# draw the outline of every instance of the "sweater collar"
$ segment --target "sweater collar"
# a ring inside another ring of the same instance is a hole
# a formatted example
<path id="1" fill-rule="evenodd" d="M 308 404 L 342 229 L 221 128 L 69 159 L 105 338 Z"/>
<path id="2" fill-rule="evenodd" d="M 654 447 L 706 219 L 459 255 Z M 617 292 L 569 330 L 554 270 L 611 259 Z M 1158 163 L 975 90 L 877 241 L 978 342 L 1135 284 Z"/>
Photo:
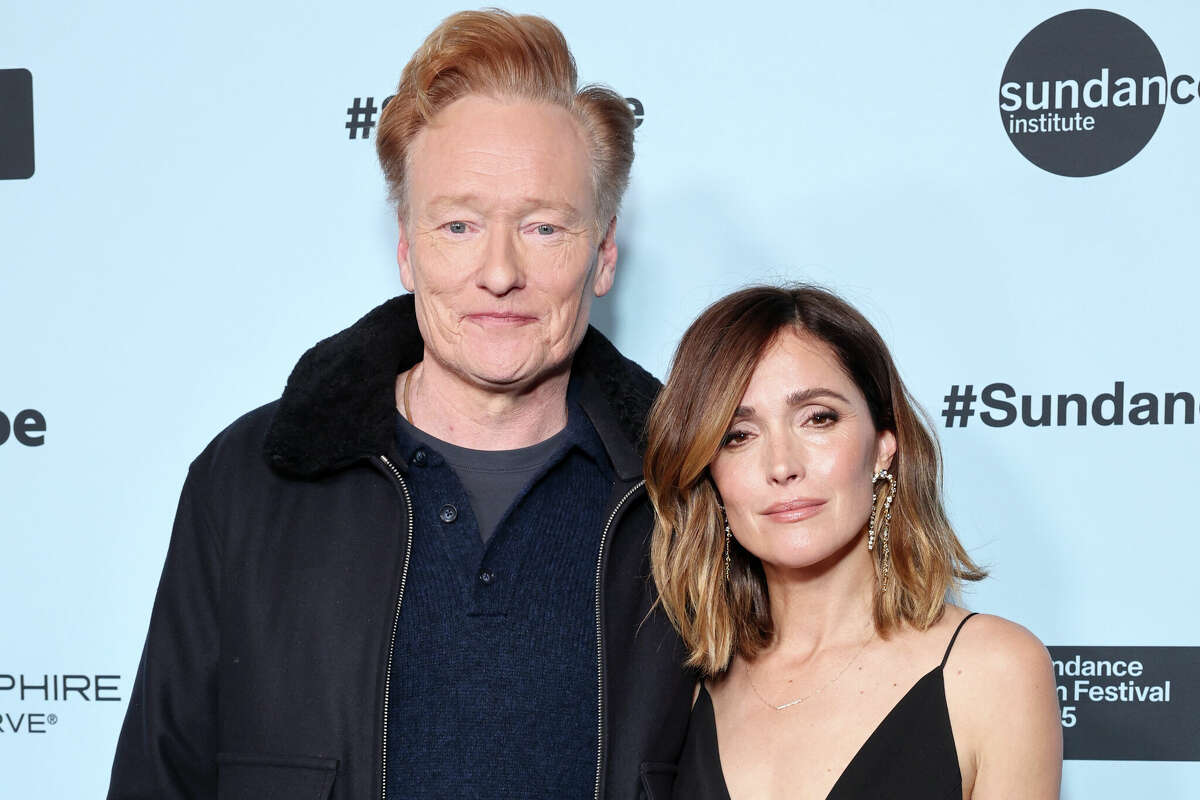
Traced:
<path id="1" fill-rule="evenodd" d="M 314 345 L 303 355 L 291 373 L 266 436 L 265 451 L 268 462 L 281 473 L 296 477 L 312 478 L 333 472 L 365 457 L 390 453 L 393 449 L 395 409 L 395 377 L 423 358 L 423 342 L 416 321 L 413 295 L 407 294 L 389 300 L 343 331 Z M 579 402 L 598 433 L 619 478 L 631 480 L 641 475 L 642 438 L 648 410 L 661 384 L 634 362 L 624 358 L 604 336 L 590 326 L 573 360 L 572 371 L 580 383 Z"/>

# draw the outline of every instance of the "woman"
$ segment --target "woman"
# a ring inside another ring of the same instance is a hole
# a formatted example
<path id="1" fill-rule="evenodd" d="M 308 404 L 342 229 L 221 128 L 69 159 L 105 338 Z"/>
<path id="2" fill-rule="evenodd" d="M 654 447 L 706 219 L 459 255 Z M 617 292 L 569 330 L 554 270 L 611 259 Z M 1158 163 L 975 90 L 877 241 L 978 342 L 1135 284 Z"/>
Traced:
<path id="1" fill-rule="evenodd" d="M 971 614 L 948 601 L 960 581 L 984 578 L 958 541 L 941 506 L 938 444 L 900 380 L 884 342 L 866 319 L 842 300 L 821 289 L 758 287 L 737 292 L 708 308 L 685 334 L 649 422 L 645 475 L 658 518 L 652 545 L 652 568 L 662 603 L 688 648 L 688 663 L 702 674 L 675 783 L 675 797 L 690 800 L 761 798 L 1023 798 L 1058 798 L 1061 767 L 1061 733 L 1054 678 L 1048 653 L 1026 629 L 997 617 Z"/>

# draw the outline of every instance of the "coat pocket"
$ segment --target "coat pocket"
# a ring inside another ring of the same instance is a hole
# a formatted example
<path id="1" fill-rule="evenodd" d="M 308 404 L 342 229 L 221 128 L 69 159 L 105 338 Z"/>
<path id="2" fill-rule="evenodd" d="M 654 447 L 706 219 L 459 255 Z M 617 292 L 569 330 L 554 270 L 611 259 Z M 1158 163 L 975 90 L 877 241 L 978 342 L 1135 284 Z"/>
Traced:
<path id="1" fill-rule="evenodd" d="M 219 753 L 217 757 L 218 769 L 218 800 L 325 800 L 329 797 L 336 775 L 338 761 L 334 759 L 299 756 L 235 753 Z"/>
<path id="2" fill-rule="evenodd" d="M 639 769 L 642 788 L 641 796 L 647 800 L 672 800 L 674 783 L 677 770 L 675 763 L 657 762 L 642 762 Z"/>

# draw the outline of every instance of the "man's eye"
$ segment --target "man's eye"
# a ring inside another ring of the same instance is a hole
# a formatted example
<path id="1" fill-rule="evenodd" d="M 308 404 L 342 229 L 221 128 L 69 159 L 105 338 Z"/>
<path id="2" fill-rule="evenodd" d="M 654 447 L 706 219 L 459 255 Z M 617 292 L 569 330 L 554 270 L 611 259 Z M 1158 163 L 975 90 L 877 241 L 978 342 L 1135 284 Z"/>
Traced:
<path id="1" fill-rule="evenodd" d="M 467 226 L 465 222 L 459 221 L 454 221 L 447 224 L 446 227 L 449 232 L 453 234 L 462 234 L 467 232 Z"/>
<path id="2" fill-rule="evenodd" d="M 538 225 L 535 230 L 540 235 L 546 236 L 551 235 L 556 232 L 556 227 L 553 225 L 545 223 Z"/>

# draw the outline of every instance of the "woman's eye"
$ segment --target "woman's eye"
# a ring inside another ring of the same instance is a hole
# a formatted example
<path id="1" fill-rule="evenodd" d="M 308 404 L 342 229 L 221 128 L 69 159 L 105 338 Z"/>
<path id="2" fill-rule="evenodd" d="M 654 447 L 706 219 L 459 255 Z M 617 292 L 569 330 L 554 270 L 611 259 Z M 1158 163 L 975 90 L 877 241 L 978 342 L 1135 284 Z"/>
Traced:
<path id="1" fill-rule="evenodd" d="M 446 224 L 446 229 L 453 234 L 463 234 L 467 232 L 467 226 L 465 222 L 459 221 L 454 221 Z"/>
<path id="2" fill-rule="evenodd" d="M 546 236 L 551 235 L 556 232 L 556 226 L 549 224 L 543 223 L 536 226 L 535 230 L 539 235 Z"/>
<path id="3" fill-rule="evenodd" d="M 814 427 L 826 427 L 835 423 L 838 419 L 837 413 L 832 411 L 817 411 L 810 416 L 809 420 Z"/>
<path id="4" fill-rule="evenodd" d="M 722 441 L 722 447 L 735 447 L 743 443 L 748 437 L 748 433 L 744 431 L 729 431 L 724 437 Z"/>

